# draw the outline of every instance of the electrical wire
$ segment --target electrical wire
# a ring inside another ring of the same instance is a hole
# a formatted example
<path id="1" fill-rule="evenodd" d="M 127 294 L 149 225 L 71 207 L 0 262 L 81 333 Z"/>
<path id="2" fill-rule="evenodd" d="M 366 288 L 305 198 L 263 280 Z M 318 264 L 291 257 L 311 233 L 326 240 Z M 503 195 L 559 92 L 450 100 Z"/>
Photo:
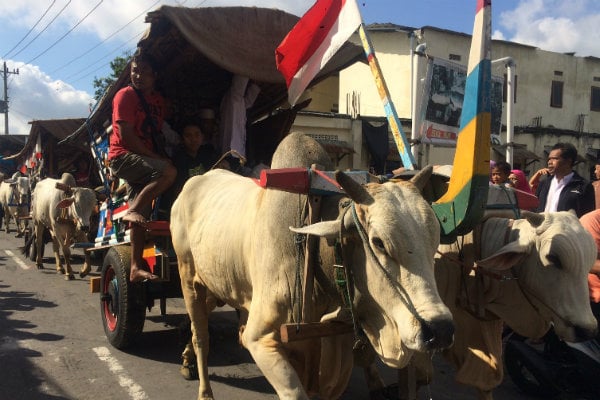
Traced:
<path id="1" fill-rule="evenodd" d="M 53 0 L 52 2 L 45 11 L 42 15 L 36 22 L 23 37 L 19 42 L 12 47 L 12 48 L 1 58 L 6 59 L 9 54 L 22 43 L 37 26 L 46 15 L 56 2 L 56 0 Z"/>
<path id="2" fill-rule="evenodd" d="M 78 56 L 72 59 L 63 65 L 48 73 L 50 75 L 51 75 L 60 70 L 70 65 L 74 62 L 80 59 L 94 50 L 121 31 L 132 23 L 155 6 L 155 5 L 162 0 L 156 0 L 151 6 L 147 8 L 124 25 L 100 42 L 85 52 Z"/>
<path id="3" fill-rule="evenodd" d="M 104 60 L 109 56 L 128 44 L 128 43 L 142 35 L 146 31 L 142 31 L 137 34 L 125 42 L 108 53 L 97 59 L 93 62 L 77 72 L 62 80 L 66 81 L 70 80 L 84 72 L 88 69 L 91 68 L 100 62 Z M 73 82 L 76 82 L 80 80 L 84 77 L 100 69 L 107 65 L 105 61 L 102 66 L 84 75 Z"/>
<path id="4" fill-rule="evenodd" d="M 24 50 L 44 32 L 45 32 L 48 27 L 58 18 L 71 2 L 73 0 L 69 0 L 58 13 L 43 29 L 20 50 L 15 54 L 11 57 L 14 58 L 18 55 Z"/>
<path id="5" fill-rule="evenodd" d="M 45 50 L 32 59 L 22 65 L 25 65 L 29 64 L 37 59 L 43 55 L 47 52 L 73 31 L 78 26 L 90 15 L 102 4 L 104 0 L 100 0 L 93 8 L 68 31 L 51 45 Z"/>

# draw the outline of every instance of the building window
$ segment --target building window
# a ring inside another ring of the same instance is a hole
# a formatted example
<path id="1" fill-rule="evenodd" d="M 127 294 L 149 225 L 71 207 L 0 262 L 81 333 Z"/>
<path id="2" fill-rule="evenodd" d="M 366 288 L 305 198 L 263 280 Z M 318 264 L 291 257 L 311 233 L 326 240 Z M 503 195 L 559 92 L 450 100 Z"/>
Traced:
<path id="1" fill-rule="evenodd" d="M 515 74 L 513 81 L 513 88 L 514 86 L 513 93 L 513 104 L 518 102 L 517 101 L 517 85 L 518 79 L 517 81 L 518 76 L 516 75 Z M 503 102 L 506 103 L 507 101 L 507 74 L 504 74 L 503 91 L 502 95 L 503 97 Z"/>
<path id="2" fill-rule="evenodd" d="M 559 71 L 555 70 L 554 73 L 555 76 L 563 76 L 563 72 L 561 71 Z"/>
<path id="3" fill-rule="evenodd" d="M 600 87 L 592 86 L 591 89 L 590 106 L 590 110 L 593 111 L 600 111 Z"/>
<path id="4" fill-rule="evenodd" d="M 560 81 L 552 81 L 551 92 L 551 97 L 550 106 L 553 107 L 558 108 L 562 108 L 563 102 L 563 90 L 564 82 Z"/>
<path id="5" fill-rule="evenodd" d="M 454 61 L 461 61 L 461 55 L 455 54 L 449 54 L 449 60 Z"/>

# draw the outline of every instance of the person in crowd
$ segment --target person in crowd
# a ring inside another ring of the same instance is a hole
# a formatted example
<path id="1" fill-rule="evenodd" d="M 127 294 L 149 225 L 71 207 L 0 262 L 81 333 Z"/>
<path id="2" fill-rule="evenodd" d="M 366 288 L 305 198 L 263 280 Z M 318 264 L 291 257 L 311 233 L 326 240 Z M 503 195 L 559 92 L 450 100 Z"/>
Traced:
<path id="1" fill-rule="evenodd" d="M 75 162 L 76 168 L 73 175 L 76 181 L 77 186 L 82 187 L 89 187 L 90 183 L 90 166 L 89 161 L 85 158 L 81 157 Z"/>
<path id="2" fill-rule="evenodd" d="M 142 256 L 147 220 L 151 213 L 153 200 L 167 190 L 174 182 L 177 172 L 161 146 L 161 129 L 165 114 L 165 102 L 163 96 L 155 90 L 155 83 L 158 75 L 156 63 L 151 56 L 137 51 L 131 62 L 131 85 L 123 88 L 116 93 L 113 100 L 112 129 L 108 156 L 110 168 L 113 175 L 126 181 L 129 195 L 129 208 L 122 220 L 130 223 L 130 232 L 132 256 L 130 275 L 130 282 L 157 279 L 157 276 L 149 272 Z"/>
<path id="3" fill-rule="evenodd" d="M 598 252 L 595 262 L 588 275 L 588 279 L 589 293 L 592 311 L 598 321 L 600 318 L 600 209 L 596 209 L 583 215 L 580 219 L 582 226 L 591 234 L 595 241 Z"/>
<path id="4" fill-rule="evenodd" d="M 523 191 L 527 193 L 532 194 L 531 188 L 525 174 L 522 170 L 517 169 L 513 169 L 508 177 L 509 185 L 514 188 Z"/>
<path id="5" fill-rule="evenodd" d="M 557 143 L 552 148 L 549 154 L 547 172 L 535 172 L 540 175 L 539 184 L 535 193 L 539 200 L 537 212 L 567 211 L 571 209 L 575 210 L 578 217 L 594 209 L 595 205 L 595 198 L 593 188 L 590 182 L 586 180 L 573 170 L 574 165 L 577 159 L 577 149 L 570 143 Z"/>
<path id="6" fill-rule="evenodd" d="M 593 189 L 594 187 L 595 201 L 595 207 L 596 209 L 600 209 L 600 160 L 597 160 L 594 167 L 594 175 L 595 179 L 592 183 Z"/>
<path id="7" fill-rule="evenodd" d="M 201 128 L 202 124 L 200 119 L 191 119 L 184 122 L 180 131 L 182 145 L 174 151 L 173 163 L 177 170 L 177 177 L 171 191 L 177 194 L 180 192 L 184 184 L 190 177 L 203 174 L 212 168 L 218 160 L 218 153 L 208 137 Z"/>
<path id="8" fill-rule="evenodd" d="M 509 182 L 508 178 L 511 172 L 511 166 L 508 162 L 502 161 L 498 161 L 495 165 L 491 170 L 491 179 L 493 184 L 500 185 L 507 185 Z"/>

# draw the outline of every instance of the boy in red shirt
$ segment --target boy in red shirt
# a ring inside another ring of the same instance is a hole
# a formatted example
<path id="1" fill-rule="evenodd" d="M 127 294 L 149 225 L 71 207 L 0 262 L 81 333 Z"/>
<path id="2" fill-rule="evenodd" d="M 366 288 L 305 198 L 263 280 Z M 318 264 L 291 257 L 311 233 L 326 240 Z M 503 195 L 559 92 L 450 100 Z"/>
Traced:
<path id="1" fill-rule="evenodd" d="M 155 90 L 154 86 L 157 76 L 156 66 L 152 58 L 144 54 L 136 53 L 131 63 L 131 85 L 119 90 L 113 100 L 112 130 L 108 157 L 111 171 L 115 177 L 124 179 L 128 183 L 129 209 L 123 220 L 130 222 L 130 232 L 132 255 L 130 281 L 135 282 L 158 278 L 146 269 L 142 255 L 144 243 L 145 227 L 151 212 L 152 201 L 171 186 L 176 176 L 176 170 L 160 146 L 159 141 L 165 114 L 165 103 L 163 97 Z"/>

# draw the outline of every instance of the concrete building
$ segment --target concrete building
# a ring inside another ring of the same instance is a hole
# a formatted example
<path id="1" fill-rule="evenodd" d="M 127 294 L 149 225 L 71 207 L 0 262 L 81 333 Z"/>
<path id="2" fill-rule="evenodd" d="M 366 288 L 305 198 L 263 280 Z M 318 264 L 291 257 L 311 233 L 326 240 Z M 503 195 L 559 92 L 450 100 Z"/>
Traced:
<path id="1" fill-rule="evenodd" d="M 507 145 L 513 144 L 513 166 L 532 172 L 545 165 L 548 149 L 556 142 L 571 142 L 579 149 L 581 162 L 576 169 L 584 176 L 589 176 L 589 169 L 600 155 L 600 59 L 547 51 L 534 47 L 506 41 L 492 40 L 492 60 L 503 60 L 492 64 L 492 75 L 504 79 L 507 73 L 506 59 L 511 58 L 514 72 L 512 119 L 514 127 L 514 139 L 507 144 L 507 124 L 506 82 L 503 86 L 500 136 L 490 157 L 495 160 L 505 159 Z M 441 60 L 467 66 L 471 35 L 427 26 L 419 29 L 389 24 L 373 24 L 368 27 L 368 32 L 406 135 L 411 138 L 411 107 L 415 105 L 418 116 L 423 99 L 430 60 Z M 307 92 L 304 97 L 312 97 L 313 101 L 305 113 L 299 114 L 293 128 L 317 135 L 324 134 L 331 140 L 338 140 L 347 144 L 354 152 L 352 157 L 347 157 L 338 165 L 342 167 L 365 168 L 369 166 L 369 153 L 360 132 L 361 118 L 381 123 L 385 123 L 383 106 L 368 65 L 357 63 Z M 428 163 L 439 164 L 452 164 L 455 150 L 447 145 L 419 145 L 415 155 L 420 166 Z M 413 55 L 414 50 L 420 44 L 424 52 Z M 328 111 L 322 116 L 313 111 Z M 337 91 L 337 100 L 333 94 Z"/>

